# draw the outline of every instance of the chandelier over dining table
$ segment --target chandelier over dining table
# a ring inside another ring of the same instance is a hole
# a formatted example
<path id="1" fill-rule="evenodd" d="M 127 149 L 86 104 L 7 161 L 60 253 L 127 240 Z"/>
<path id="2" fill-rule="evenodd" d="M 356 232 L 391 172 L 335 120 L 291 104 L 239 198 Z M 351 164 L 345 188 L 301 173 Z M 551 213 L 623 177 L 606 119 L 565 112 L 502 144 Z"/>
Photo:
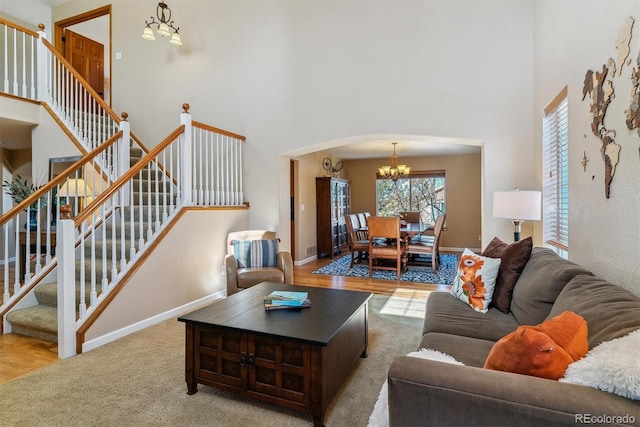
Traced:
<path id="1" fill-rule="evenodd" d="M 379 176 L 383 179 L 391 179 L 396 180 L 400 178 L 405 178 L 409 176 L 411 167 L 404 164 L 398 164 L 398 156 L 396 153 L 396 148 L 397 142 L 392 142 L 393 148 L 393 154 L 391 157 L 391 166 L 383 166 L 378 169 Z"/>

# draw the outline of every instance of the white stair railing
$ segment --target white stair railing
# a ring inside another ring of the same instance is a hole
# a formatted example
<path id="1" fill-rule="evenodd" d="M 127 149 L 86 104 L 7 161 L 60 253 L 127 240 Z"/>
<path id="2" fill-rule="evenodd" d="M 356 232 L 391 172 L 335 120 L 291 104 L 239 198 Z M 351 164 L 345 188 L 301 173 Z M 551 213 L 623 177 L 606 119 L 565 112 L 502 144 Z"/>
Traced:
<path id="1" fill-rule="evenodd" d="M 13 95 L 35 100 L 37 95 L 36 92 L 36 79 L 35 70 L 38 34 L 35 32 L 6 20 L 0 18 L 0 46 L 2 49 L 2 53 L 0 57 L 0 71 L 2 74 L 2 84 L 3 92 Z"/>
<path id="2" fill-rule="evenodd" d="M 246 137 L 219 129 L 194 121 L 192 135 L 193 145 L 191 168 L 192 172 L 193 194 L 192 199 L 195 205 L 212 206 L 220 205 L 237 206 L 244 204 L 243 178 L 244 144 Z"/>
<path id="3" fill-rule="evenodd" d="M 15 96 L 44 102 L 66 127 L 88 153 L 115 134 L 119 129 L 120 118 L 57 51 L 47 40 L 43 24 L 39 24 L 39 31 L 35 32 L 9 21 L 0 18 L 0 71 L 2 79 L 1 92 Z M 133 142 L 145 152 L 149 150 L 132 134 Z"/>
<path id="4" fill-rule="evenodd" d="M 76 164 L 63 173 L 67 184 L 83 179 L 85 183 L 65 196 L 66 201 L 72 201 L 74 220 L 56 220 L 56 213 L 50 208 L 55 201 L 59 207 L 62 181 L 52 181 L 0 218 L 3 251 L 2 298 L 0 312 L 5 332 L 11 331 L 4 319 L 5 314 L 45 276 L 58 266 L 59 324 L 59 356 L 66 357 L 76 353 L 76 333 L 92 323 L 97 308 L 183 206 L 239 206 L 245 204 L 243 185 L 244 137 L 191 120 L 187 104 L 183 104 L 180 127 L 153 150 L 148 149 L 130 133 L 125 114 L 121 122 L 110 108 L 46 39 L 42 23 L 37 33 L 0 18 L 0 68 L 3 92 L 15 96 L 45 102 L 90 154 L 89 173 Z M 132 139 L 148 155 L 129 170 L 128 149 Z M 28 225 L 22 233 L 20 228 L 28 222 L 33 210 L 39 220 L 33 231 Z M 76 265 L 85 266 L 79 269 L 80 301 L 75 301 Z M 13 276 L 9 267 L 13 262 L 15 266 Z M 57 224 L 57 235 L 53 230 Z"/>
<path id="5" fill-rule="evenodd" d="M 118 131 L 118 118 L 112 110 L 67 61 L 59 55 L 53 46 L 47 41 L 45 32 L 41 30 L 37 39 L 38 61 L 37 73 L 38 77 L 38 91 L 39 99 L 46 102 L 87 151 L 91 151 Z"/>
<path id="6" fill-rule="evenodd" d="M 2 230 L 2 258 L 3 274 L 1 279 L 2 297 L 0 304 L 0 313 L 4 313 L 56 267 L 57 226 L 59 210 L 62 205 L 69 205 L 71 215 L 77 215 L 84 205 L 103 192 L 112 184 L 111 174 L 102 172 L 122 169 L 122 163 L 129 164 L 129 143 L 128 122 L 124 121 L 120 126 L 124 128 L 96 149 L 62 172 L 53 180 L 44 185 L 16 206 L 0 217 L 0 226 Z"/>
<path id="7" fill-rule="evenodd" d="M 62 225 L 60 229 L 67 233 L 60 241 L 67 242 L 79 241 L 75 251 L 60 249 L 60 253 L 73 256 L 57 260 L 63 273 L 58 276 L 58 295 L 64 299 L 67 310 L 71 307 L 78 312 L 75 323 L 59 322 L 59 342 L 64 343 L 59 349 L 59 356 L 63 358 L 76 354 L 76 334 L 117 287 L 121 280 L 150 248 L 150 243 L 155 240 L 174 217 L 186 201 L 182 194 L 183 183 L 179 171 L 185 167 L 182 157 L 184 142 L 184 124 L 160 143 L 72 220 L 61 220 L 73 225 Z M 60 305 L 58 319 L 67 318 Z M 75 301 L 76 293 L 80 298 Z"/>
<path id="8" fill-rule="evenodd" d="M 108 299 L 108 295 L 116 290 L 121 280 L 143 256 L 183 206 L 238 206 L 245 202 L 240 198 L 243 168 L 242 145 L 245 137 L 205 125 L 192 123 L 188 104 L 184 104 L 179 127 L 125 173 L 71 221 L 72 225 L 60 227 L 69 232 L 61 241 L 75 241 L 73 234 L 77 234 L 79 241 L 76 251 L 59 250 L 63 254 L 74 254 L 70 259 L 59 259 L 60 267 L 65 273 L 58 276 L 58 293 L 66 298 L 65 306 L 70 307 L 69 299 L 78 294 L 80 299 L 70 306 L 78 307 L 78 315 L 74 325 L 59 329 L 59 342 L 67 343 L 59 348 L 59 357 L 70 357 L 77 351 L 76 336 L 82 336 L 95 320 L 98 307 Z M 219 173 L 220 159 L 234 159 L 233 167 L 226 167 Z M 211 188 L 217 188 L 219 193 L 231 196 L 217 198 Z M 204 177 L 218 176 L 218 181 L 207 181 Z M 76 266 L 82 266 L 79 271 L 80 277 L 75 277 Z M 105 206 L 113 207 L 111 216 Z M 59 319 L 65 319 L 64 313 L 59 313 Z M 218 153 L 213 156 L 199 153 Z M 76 282 L 80 288 L 76 290 Z"/>

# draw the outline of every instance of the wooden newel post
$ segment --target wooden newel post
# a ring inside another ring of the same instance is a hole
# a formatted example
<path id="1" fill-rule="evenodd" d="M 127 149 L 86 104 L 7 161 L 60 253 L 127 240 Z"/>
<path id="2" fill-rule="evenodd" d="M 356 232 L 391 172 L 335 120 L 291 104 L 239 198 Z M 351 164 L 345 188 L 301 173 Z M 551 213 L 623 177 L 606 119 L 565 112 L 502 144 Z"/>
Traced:
<path id="1" fill-rule="evenodd" d="M 71 213 L 72 209 L 71 205 L 67 204 L 65 204 L 60 206 L 59 210 L 60 215 L 59 218 L 62 219 L 71 219 Z"/>

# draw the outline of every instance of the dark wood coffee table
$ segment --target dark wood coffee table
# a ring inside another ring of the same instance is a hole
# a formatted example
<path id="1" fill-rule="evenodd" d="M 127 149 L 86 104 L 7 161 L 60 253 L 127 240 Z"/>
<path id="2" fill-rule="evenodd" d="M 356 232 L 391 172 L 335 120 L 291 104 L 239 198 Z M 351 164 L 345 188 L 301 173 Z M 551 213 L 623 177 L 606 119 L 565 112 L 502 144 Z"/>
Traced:
<path id="1" fill-rule="evenodd" d="M 312 414 L 315 427 L 323 425 L 326 409 L 359 357 L 366 357 L 368 341 L 368 301 L 372 293 L 287 285 L 278 283 L 264 282 L 178 318 L 186 324 L 186 378 L 188 394 L 196 393 L 198 383 L 218 388 Z M 264 310 L 263 297 L 275 290 L 307 291 L 312 307 L 293 310 Z"/>

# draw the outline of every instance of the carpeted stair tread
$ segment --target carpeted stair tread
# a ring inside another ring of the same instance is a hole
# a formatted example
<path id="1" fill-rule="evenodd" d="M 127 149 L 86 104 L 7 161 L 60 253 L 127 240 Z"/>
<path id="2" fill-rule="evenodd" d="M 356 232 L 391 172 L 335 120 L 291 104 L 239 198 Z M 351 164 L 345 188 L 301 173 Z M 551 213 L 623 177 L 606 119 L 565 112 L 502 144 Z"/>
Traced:
<path id="1" fill-rule="evenodd" d="M 57 342 L 57 308 L 38 304 L 37 306 L 29 307 L 15 310 L 7 314 L 6 319 L 12 326 L 12 332 L 15 333 L 45 340 L 52 342 Z"/>
<path id="2" fill-rule="evenodd" d="M 38 302 L 41 306 L 57 307 L 57 283 L 48 283 L 46 284 L 41 284 L 37 286 L 35 291 Z M 76 279 L 76 303 L 79 303 L 80 297 L 80 282 Z M 90 286 L 87 282 L 85 285 L 85 300 L 88 301 L 90 297 Z M 101 293 L 102 285 L 98 282 L 96 285 L 96 290 L 98 297 Z"/>

